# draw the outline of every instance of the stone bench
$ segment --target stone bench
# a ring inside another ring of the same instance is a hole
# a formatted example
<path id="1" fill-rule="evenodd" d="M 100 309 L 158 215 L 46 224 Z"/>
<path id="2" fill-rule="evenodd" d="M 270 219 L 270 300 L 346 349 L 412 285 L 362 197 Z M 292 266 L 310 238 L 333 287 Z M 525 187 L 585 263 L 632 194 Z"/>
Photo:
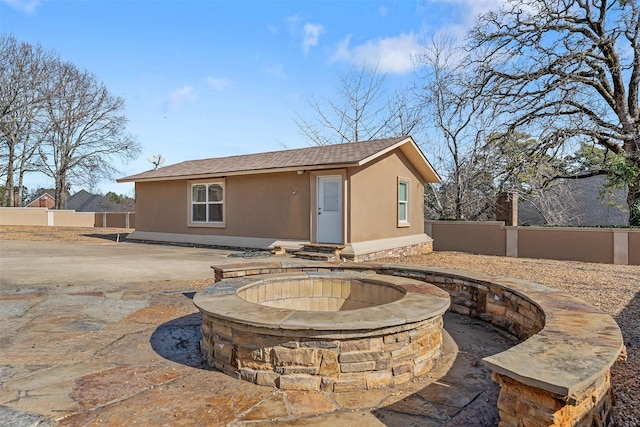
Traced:
<path id="1" fill-rule="evenodd" d="M 502 427 L 527 425 L 562 426 L 603 426 L 609 423 L 613 398 L 610 379 L 610 368 L 625 352 L 621 331 L 611 316 L 571 295 L 533 282 L 499 277 L 480 273 L 431 267 L 384 264 L 349 264 L 266 262 L 213 267 L 217 279 L 281 272 L 312 271 L 348 271 L 371 270 L 379 274 L 405 277 L 433 284 L 447 291 L 451 298 L 451 311 L 487 321 L 523 341 L 502 353 L 486 357 L 482 360 L 493 372 L 493 378 L 501 387 L 498 405 Z"/>

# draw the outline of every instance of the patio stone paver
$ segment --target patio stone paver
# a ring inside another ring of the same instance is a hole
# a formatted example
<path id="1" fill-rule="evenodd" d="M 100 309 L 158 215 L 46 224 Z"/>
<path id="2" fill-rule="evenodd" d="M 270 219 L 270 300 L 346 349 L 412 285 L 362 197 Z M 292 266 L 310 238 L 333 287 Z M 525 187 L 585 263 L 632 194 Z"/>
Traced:
<path id="1" fill-rule="evenodd" d="M 435 426 L 444 424 L 449 418 L 446 414 L 440 411 L 427 400 L 416 394 L 413 394 L 400 401 L 380 409 L 376 410 L 376 414 L 384 423 L 389 424 L 389 419 L 394 419 L 393 424 L 396 424 L 398 419 L 412 420 L 417 418 L 422 421 L 423 425 L 431 425 Z"/>
<path id="2" fill-rule="evenodd" d="M 270 420 L 259 422 L 251 423 L 250 427 L 300 427 L 298 426 L 311 427 L 342 426 L 359 427 L 384 427 L 385 425 L 371 413 L 364 411 L 356 411 L 352 412 L 347 412 L 335 413 L 322 416 L 284 420 Z M 233 427 L 239 426 L 243 424 L 231 423 Z"/>
<path id="3" fill-rule="evenodd" d="M 81 413 L 67 417 L 60 422 L 60 426 L 85 426 L 96 425 L 113 426 L 134 425 L 149 426 L 172 425 L 196 426 L 213 425 L 224 425 L 233 421 L 238 413 L 243 413 L 258 404 L 272 393 L 270 389 L 258 386 L 250 387 L 238 387 L 236 380 L 223 374 L 216 376 L 215 381 L 210 382 L 210 371 L 199 370 L 185 375 L 184 372 L 174 380 L 154 387 L 113 404 L 87 413 Z"/>
<path id="4" fill-rule="evenodd" d="M 376 408 L 382 405 L 384 401 L 390 397 L 389 389 L 375 389 L 373 390 L 369 390 L 365 393 L 358 391 L 338 393 L 333 395 L 332 397 L 336 404 L 344 410 L 355 410 L 365 408 Z M 394 390 L 397 396 L 403 393 L 399 390 Z"/>
<path id="5" fill-rule="evenodd" d="M 338 409 L 326 395 L 318 393 L 295 391 L 289 391 L 286 394 L 290 409 L 291 415 L 296 416 L 304 416 L 315 415 L 321 413 L 330 413 Z"/>
<path id="6" fill-rule="evenodd" d="M 238 418 L 240 422 L 247 421 L 256 421 L 276 419 L 281 419 L 289 416 L 289 411 L 288 411 L 284 393 L 271 396 L 253 407 L 246 413 Z"/>
<path id="7" fill-rule="evenodd" d="M 143 425 L 196 426 L 230 425 L 234 426 L 343 425 L 361 426 L 390 425 L 468 425 L 474 419 L 497 420 L 496 402 L 498 386 L 490 380 L 490 372 L 480 362 L 482 356 L 504 350 L 513 343 L 481 322 L 450 314 L 445 315 L 446 340 L 444 353 L 430 377 L 395 388 L 346 393 L 283 391 L 251 384 L 205 367 L 198 351 L 200 317 L 191 299 L 194 291 L 176 277 L 195 278 L 192 270 L 200 268 L 199 278 L 210 274 L 211 262 L 229 262 L 223 252 L 201 249 L 132 244 L 100 245 L 100 251 L 86 250 L 86 257 L 79 256 L 80 248 L 67 244 L 38 246 L 38 242 L 17 242 L 29 248 L 20 252 L 24 268 L 47 279 L 34 286 L 32 278 L 13 264 L 3 248 L 1 253 L 0 348 L 0 425 L 117 426 Z M 127 264 L 128 278 L 123 281 L 121 272 L 108 277 L 108 269 L 99 266 L 100 274 L 87 275 L 88 268 L 82 267 L 75 273 L 63 259 L 70 256 L 78 263 Z M 163 264 L 155 278 L 149 273 L 158 263 Z M 134 261 L 144 271 L 135 276 Z M 169 268 L 173 268 L 168 281 L 163 276 Z M 43 264 L 37 262 L 43 258 L 55 258 Z"/>
<path id="8" fill-rule="evenodd" d="M 143 391 L 162 385 L 180 376 L 181 372 L 173 368 L 161 366 L 117 366 L 115 367 L 85 376 L 75 381 L 71 393 L 71 398 L 84 408 L 94 408 L 106 405 L 114 401 L 119 401 L 138 394 Z"/>
<path id="9" fill-rule="evenodd" d="M 39 415 L 18 410 L 4 406 L 0 406 L 0 425 L 16 427 L 49 427 L 52 425 L 49 420 Z"/>

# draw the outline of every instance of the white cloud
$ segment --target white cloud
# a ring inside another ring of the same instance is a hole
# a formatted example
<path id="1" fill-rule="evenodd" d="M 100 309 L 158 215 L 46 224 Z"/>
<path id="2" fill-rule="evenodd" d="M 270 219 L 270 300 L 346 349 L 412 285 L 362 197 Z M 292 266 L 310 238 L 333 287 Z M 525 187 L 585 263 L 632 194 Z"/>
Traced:
<path id="1" fill-rule="evenodd" d="M 345 38 L 340 41 L 333 56 L 332 55 L 331 62 L 341 61 L 344 62 L 352 62 L 351 60 L 352 54 L 349 50 L 349 46 L 351 37 L 351 35 L 347 35 Z"/>
<path id="2" fill-rule="evenodd" d="M 300 15 L 295 15 L 287 17 L 287 23 L 290 33 L 296 41 L 303 39 L 301 44 L 305 55 L 309 52 L 310 48 L 318 45 L 320 36 L 326 32 L 325 27 L 320 24 L 316 24 L 309 22 L 302 24 L 303 20 Z"/>
<path id="3" fill-rule="evenodd" d="M 195 92 L 194 88 L 188 85 L 182 87 L 175 90 L 170 94 L 169 99 L 169 107 L 173 110 L 177 109 L 185 100 L 192 100 L 196 98 Z"/>
<path id="4" fill-rule="evenodd" d="M 380 5 L 378 9 L 378 14 L 382 17 L 386 17 L 388 14 L 388 8 L 383 5 Z"/>
<path id="5" fill-rule="evenodd" d="M 416 35 L 409 33 L 395 37 L 391 37 L 376 39 L 372 39 L 363 44 L 350 48 L 350 35 L 341 40 L 332 58 L 332 62 L 337 61 L 348 62 L 358 65 L 362 65 L 372 68 L 376 68 L 380 73 L 401 74 L 405 74 L 414 70 L 414 64 L 412 58 L 422 49 Z"/>
<path id="6" fill-rule="evenodd" d="M 225 79 L 210 77 L 210 76 L 206 78 L 207 84 L 212 88 L 217 91 L 221 91 L 230 86 L 231 82 Z"/>
<path id="7" fill-rule="evenodd" d="M 1 0 L 1 1 L 17 10 L 30 14 L 34 12 L 41 0 Z"/>
<path id="8" fill-rule="evenodd" d="M 478 15 L 485 14 L 491 11 L 497 11 L 505 4 L 507 0 L 429 0 L 430 3 L 443 3 L 449 5 L 453 8 L 453 12 L 455 21 L 443 23 L 439 31 L 455 36 L 457 39 L 462 40 L 470 29 L 474 26 Z"/>
<path id="9" fill-rule="evenodd" d="M 455 6 L 464 14 L 466 19 L 474 19 L 477 15 L 487 13 L 487 12 L 497 10 L 506 3 L 506 0 L 428 0 L 433 3 L 443 3 Z"/>
<path id="10" fill-rule="evenodd" d="M 303 50 L 305 54 L 308 54 L 309 49 L 313 46 L 317 46 L 318 42 L 319 36 L 325 32 L 325 30 L 323 26 L 319 24 L 306 23 L 303 28 Z"/>

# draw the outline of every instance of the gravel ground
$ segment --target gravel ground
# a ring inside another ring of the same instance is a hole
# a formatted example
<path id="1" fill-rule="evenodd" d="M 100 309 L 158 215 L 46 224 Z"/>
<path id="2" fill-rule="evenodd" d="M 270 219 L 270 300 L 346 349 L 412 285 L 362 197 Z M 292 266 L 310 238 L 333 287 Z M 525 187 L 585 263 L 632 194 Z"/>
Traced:
<path id="1" fill-rule="evenodd" d="M 615 409 L 620 427 L 634 427 L 640 425 L 640 266 L 628 266 L 562 261 L 529 259 L 520 259 L 449 252 L 435 252 L 430 254 L 403 258 L 402 263 L 411 264 L 432 265 L 476 271 L 533 281 L 562 290 L 577 296 L 608 313 L 617 321 L 622 331 L 627 351 L 627 361 L 615 363 L 612 369 L 612 378 L 616 401 Z M 123 239 L 130 230 L 124 229 L 104 228 L 37 227 L 29 226 L 0 226 L 0 240 L 34 240 L 63 241 L 98 244 Z M 209 277 L 189 282 L 191 286 L 198 288 L 211 282 Z M 399 262 L 395 259 L 389 262 Z"/>

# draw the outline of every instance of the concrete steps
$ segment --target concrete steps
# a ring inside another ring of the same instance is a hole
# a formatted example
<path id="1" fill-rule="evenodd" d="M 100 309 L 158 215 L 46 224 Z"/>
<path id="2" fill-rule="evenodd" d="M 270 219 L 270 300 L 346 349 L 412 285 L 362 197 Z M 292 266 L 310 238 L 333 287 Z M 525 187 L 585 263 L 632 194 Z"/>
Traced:
<path id="1" fill-rule="evenodd" d="M 301 250 L 295 253 L 295 257 L 309 260 L 322 261 L 337 261 L 341 259 L 341 250 L 345 248 L 345 245 L 311 243 L 303 246 Z"/>

